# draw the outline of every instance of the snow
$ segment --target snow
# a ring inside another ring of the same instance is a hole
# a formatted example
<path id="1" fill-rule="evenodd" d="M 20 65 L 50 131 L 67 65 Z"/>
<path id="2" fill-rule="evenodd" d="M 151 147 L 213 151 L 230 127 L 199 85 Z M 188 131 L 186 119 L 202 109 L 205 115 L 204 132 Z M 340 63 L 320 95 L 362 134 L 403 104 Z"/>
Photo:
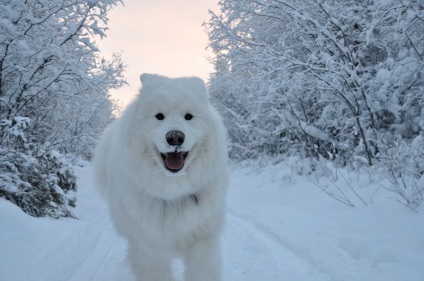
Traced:
<path id="1" fill-rule="evenodd" d="M 300 125 L 302 129 L 303 129 L 305 133 L 315 138 L 325 141 L 329 141 L 333 142 L 334 141 L 330 139 L 327 133 L 321 130 L 315 126 L 307 124 L 306 122 L 301 122 Z"/>
<path id="2" fill-rule="evenodd" d="M 254 166 L 233 167 L 232 178 L 227 203 L 228 213 L 226 226 L 222 238 L 223 262 L 223 280 L 239 281 L 278 280 L 327 281 L 332 280 L 419 281 L 424 279 L 424 211 L 422 207 L 416 213 L 386 196 L 373 195 L 373 204 L 356 204 L 354 208 L 340 203 L 324 193 L 313 183 L 314 179 L 293 173 L 284 161 L 276 165 L 261 167 Z M 0 198 L 0 281 L 95 281 L 132 280 L 124 261 L 126 244 L 114 231 L 105 205 L 94 188 L 91 166 L 75 168 L 79 179 L 78 205 L 76 210 L 77 220 L 69 219 L 34 218 L 24 214 L 18 207 Z M 349 184 L 357 188 L 363 197 L 367 191 L 365 175 L 349 178 Z M 181 264 L 175 263 L 176 274 L 181 281 Z M 338 181 L 339 189 L 351 189 Z"/>

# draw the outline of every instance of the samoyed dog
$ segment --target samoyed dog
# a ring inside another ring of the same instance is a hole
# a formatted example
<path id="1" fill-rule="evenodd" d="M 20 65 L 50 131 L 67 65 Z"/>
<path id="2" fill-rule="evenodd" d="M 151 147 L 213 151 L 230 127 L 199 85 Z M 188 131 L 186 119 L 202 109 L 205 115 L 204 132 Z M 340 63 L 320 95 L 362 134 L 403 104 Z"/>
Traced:
<path id="1" fill-rule="evenodd" d="M 142 87 L 139 95 L 103 135 L 96 149 L 94 164 L 96 180 L 108 204 L 115 229 L 128 240 L 128 260 L 137 280 L 144 281 L 169 281 L 174 280 L 170 264 L 173 259 L 178 258 L 184 262 L 184 277 L 186 281 L 219 281 L 221 267 L 219 234 L 223 224 L 225 212 L 225 200 L 228 183 L 228 168 L 225 130 L 221 118 L 209 102 L 206 88 L 202 79 L 191 77 L 174 79 L 152 74 L 143 74 L 141 77 Z"/>

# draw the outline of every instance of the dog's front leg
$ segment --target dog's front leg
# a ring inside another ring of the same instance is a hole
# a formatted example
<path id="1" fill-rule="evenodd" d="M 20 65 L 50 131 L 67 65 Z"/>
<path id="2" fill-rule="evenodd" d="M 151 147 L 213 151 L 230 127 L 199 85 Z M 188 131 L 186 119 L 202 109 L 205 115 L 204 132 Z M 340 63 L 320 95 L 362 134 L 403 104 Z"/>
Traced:
<path id="1" fill-rule="evenodd" d="M 218 238 L 209 238 L 207 239 L 203 239 L 198 241 L 193 245 L 188 250 L 184 258 L 185 266 L 185 281 L 221 281 L 221 268 L 220 245 Z"/>
<path id="2" fill-rule="evenodd" d="M 176 281 L 173 277 L 172 271 L 170 265 L 170 260 L 161 256 L 159 252 L 158 255 L 153 255 L 139 250 L 139 248 L 129 248 L 128 254 L 132 269 L 135 275 L 137 281 Z"/>

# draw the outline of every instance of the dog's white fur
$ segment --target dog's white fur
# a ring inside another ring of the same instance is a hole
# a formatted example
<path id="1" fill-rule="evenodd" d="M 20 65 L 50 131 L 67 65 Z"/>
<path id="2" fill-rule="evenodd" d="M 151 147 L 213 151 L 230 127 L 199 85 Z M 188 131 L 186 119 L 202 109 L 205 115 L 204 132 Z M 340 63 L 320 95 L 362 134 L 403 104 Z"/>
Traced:
<path id="1" fill-rule="evenodd" d="M 224 220 L 225 208 L 225 199 L 228 183 L 228 169 L 225 131 L 221 118 L 209 102 L 205 84 L 201 79 L 193 77 L 173 79 L 151 74 L 142 74 L 142 88 L 138 97 L 111 126 L 103 135 L 96 149 L 94 165 L 97 182 L 108 204 L 113 222 L 118 232 L 128 240 L 128 259 L 138 281 L 174 281 L 169 262 L 174 258 L 181 258 L 185 264 L 185 281 L 220 281 L 220 269 L 221 265 L 219 235 Z M 166 168 L 159 152 L 170 152 L 176 149 L 167 143 L 165 135 L 172 130 L 179 130 L 185 134 L 184 143 L 177 148 L 182 151 L 189 151 L 182 170 L 173 173 Z M 155 117 L 159 112 L 164 115 L 164 120 L 159 120 Z M 187 112 L 194 117 L 190 120 L 184 119 Z"/>

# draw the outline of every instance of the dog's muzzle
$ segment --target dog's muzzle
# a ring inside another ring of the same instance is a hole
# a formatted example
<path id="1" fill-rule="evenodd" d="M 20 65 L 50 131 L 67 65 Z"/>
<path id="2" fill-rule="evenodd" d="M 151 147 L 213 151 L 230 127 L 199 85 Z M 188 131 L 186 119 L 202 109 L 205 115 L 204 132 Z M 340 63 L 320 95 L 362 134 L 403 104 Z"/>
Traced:
<path id="1" fill-rule="evenodd" d="M 188 152 L 174 151 L 175 152 L 161 153 L 160 153 L 164 163 L 166 169 L 174 173 L 175 173 L 181 170 L 184 166 L 185 160 L 188 154 Z"/>
<path id="2" fill-rule="evenodd" d="M 184 133 L 180 131 L 176 130 L 172 130 L 167 133 L 165 137 L 167 142 L 170 146 L 175 147 L 175 150 L 172 152 L 163 153 L 163 152 L 160 153 L 164 163 L 166 169 L 174 173 L 180 171 L 184 166 L 185 160 L 188 154 L 188 151 L 179 151 L 179 147 L 184 143 L 185 137 Z"/>

